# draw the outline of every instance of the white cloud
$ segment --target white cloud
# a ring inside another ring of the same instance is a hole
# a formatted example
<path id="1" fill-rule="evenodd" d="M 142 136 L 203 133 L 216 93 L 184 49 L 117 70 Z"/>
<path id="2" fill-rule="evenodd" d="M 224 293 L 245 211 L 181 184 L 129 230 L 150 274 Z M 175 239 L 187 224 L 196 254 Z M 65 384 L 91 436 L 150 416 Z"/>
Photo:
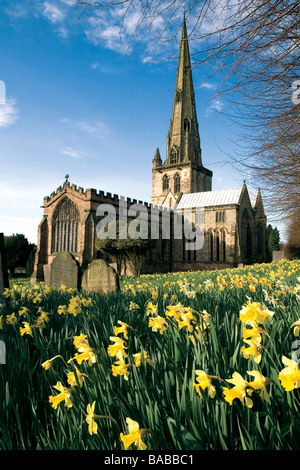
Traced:
<path id="1" fill-rule="evenodd" d="M 222 110 L 224 106 L 221 100 L 219 99 L 214 99 L 211 105 L 210 104 L 210 109 L 213 109 L 217 111 L 221 111 Z"/>
<path id="2" fill-rule="evenodd" d="M 44 2 L 44 9 L 43 13 L 48 19 L 50 22 L 55 23 L 64 20 L 65 16 L 65 14 L 63 10 L 52 3 L 48 2 Z"/>
<path id="3" fill-rule="evenodd" d="M 97 137 L 102 138 L 107 135 L 109 130 L 107 126 L 101 121 L 80 121 L 75 124 L 76 127 L 80 130 Z"/>
<path id="4" fill-rule="evenodd" d="M 75 149 L 69 146 L 67 146 L 60 152 L 63 154 L 72 158 L 81 158 L 85 156 L 84 152 L 83 152 L 79 149 Z"/>
<path id="5" fill-rule="evenodd" d="M 0 128 L 3 127 L 9 127 L 13 125 L 17 121 L 19 113 L 16 104 L 15 100 L 11 99 L 4 101 L 4 103 L 0 104 Z"/>

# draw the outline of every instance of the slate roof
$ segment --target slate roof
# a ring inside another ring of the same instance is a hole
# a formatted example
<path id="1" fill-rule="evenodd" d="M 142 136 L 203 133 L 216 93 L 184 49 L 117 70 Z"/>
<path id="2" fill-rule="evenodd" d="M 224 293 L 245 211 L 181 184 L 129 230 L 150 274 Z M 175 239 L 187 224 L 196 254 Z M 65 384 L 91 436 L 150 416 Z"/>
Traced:
<path id="1" fill-rule="evenodd" d="M 176 208 L 179 209 L 216 206 L 239 204 L 240 198 L 242 192 L 242 188 L 233 188 L 235 189 L 230 189 L 209 191 L 194 193 L 183 194 L 180 199 Z M 251 204 L 255 203 L 254 199 L 251 199 Z"/>

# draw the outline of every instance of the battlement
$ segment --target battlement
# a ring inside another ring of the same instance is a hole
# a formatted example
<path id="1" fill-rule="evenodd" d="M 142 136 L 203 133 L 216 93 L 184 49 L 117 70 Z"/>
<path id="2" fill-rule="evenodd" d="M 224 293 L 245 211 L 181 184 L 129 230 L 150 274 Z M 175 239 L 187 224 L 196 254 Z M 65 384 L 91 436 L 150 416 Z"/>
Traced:
<path id="1" fill-rule="evenodd" d="M 162 212 L 166 213 L 173 212 L 169 208 L 157 205 L 154 205 L 150 203 L 128 197 L 120 196 L 116 194 L 112 194 L 111 192 L 106 192 L 102 190 L 97 190 L 93 188 L 89 188 L 85 190 L 75 184 L 70 184 L 69 181 L 66 181 L 63 186 L 59 186 L 56 191 L 53 191 L 49 196 L 44 196 L 44 205 L 48 205 L 52 200 L 63 194 L 74 194 L 82 196 L 86 198 L 86 200 L 94 199 L 99 200 L 99 203 L 105 199 L 105 203 L 110 203 L 114 205 L 118 204 L 121 200 L 126 202 L 128 207 L 129 206 L 137 204 L 145 206 L 148 210 L 155 209 Z"/>

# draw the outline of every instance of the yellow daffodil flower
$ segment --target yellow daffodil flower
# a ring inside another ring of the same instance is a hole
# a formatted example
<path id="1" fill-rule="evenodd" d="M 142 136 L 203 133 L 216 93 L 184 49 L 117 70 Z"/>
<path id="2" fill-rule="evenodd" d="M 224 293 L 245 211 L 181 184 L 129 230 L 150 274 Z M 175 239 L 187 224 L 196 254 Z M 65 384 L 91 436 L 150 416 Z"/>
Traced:
<path id="1" fill-rule="evenodd" d="M 75 358 L 78 364 L 80 364 L 84 361 L 87 361 L 90 367 L 91 366 L 96 362 L 96 356 L 94 350 L 88 346 L 82 346 L 78 348 L 78 350 L 80 353 L 81 354 L 75 353 Z"/>
<path id="2" fill-rule="evenodd" d="M 60 316 L 61 314 L 66 315 L 67 311 L 67 306 L 65 305 L 60 305 L 59 307 L 58 305 L 57 312 Z"/>
<path id="3" fill-rule="evenodd" d="M 121 358 L 112 365 L 112 374 L 115 376 L 119 375 L 124 376 L 124 380 L 128 380 L 129 376 L 129 372 L 128 368 L 130 367 L 130 364 L 126 364 L 124 358 Z"/>
<path id="4" fill-rule="evenodd" d="M 128 329 L 134 330 L 129 325 L 119 320 L 118 319 L 118 324 L 122 325 L 120 327 L 114 326 L 114 331 L 115 335 L 117 335 L 121 333 L 123 333 L 125 339 L 128 339 Z"/>
<path id="5" fill-rule="evenodd" d="M 152 432 L 148 429 L 139 429 L 139 424 L 135 421 L 129 418 L 126 418 L 126 422 L 128 427 L 129 434 L 125 435 L 122 432 L 120 435 L 121 441 L 123 442 L 124 448 L 126 451 L 133 443 L 137 448 L 137 450 L 146 450 L 147 448 L 146 444 L 142 441 L 142 436 L 147 433 L 151 433 Z"/>
<path id="6" fill-rule="evenodd" d="M 88 404 L 87 409 L 86 421 L 88 425 L 90 435 L 97 434 L 97 429 L 98 427 L 96 422 L 94 419 L 95 414 L 94 416 L 95 402 L 96 404 L 95 400 L 92 405 Z"/>
<path id="7" fill-rule="evenodd" d="M 200 397 L 201 396 L 202 396 L 200 389 L 205 390 L 207 387 L 209 390 L 209 395 L 212 399 L 213 398 L 215 397 L 216 391 L 215 387 L 212 385 L 211 381 L 213 377 L 206 374 L 204 371 L 200 370 L 195 370 L 195 374 L 198 375 L 196 379 L 197 383 L 194 382 L 193 385 Z"/>
<path id="8" fill-rule="evenodd" d="M 6 320 L 7 324 L 11 324 L 12 325 L 17 323 L 17 319 L 14 312 L 11 314 L 6 316 Z"/>
<path id="9" fill-rule="evenodd" d="M 63 357 L 59 355 L 58 355 L 54 357 L 49 360 L 47 360 L 43 363 L 41 364 L 44 369 L 46 370 L 50 369 L 51 366 L 54 359 L 56 359 L 58 357 Z"/>
<path id="10" fill-rule="evenodd" d="M 247 323 L 251 321 L 254 321 L 260 324 L 264 324 L 271 321 L 272 318 L 274 314 L 275 313 L 270 311 L 265 307 L 260 304 L 262 303 L 256 302 L 252 302 L 254 303 L 249 303 L 246 305 L 244 305 L 240 311 L 240 319 L 243 323 Z"/>
<path id="11" fill-rule="evenodd" d="M 133 354 L 134 360 L 136 367 L 140 367 L 142 358 L 141 360 L 142 354 L 140 353 L 135 353 L 137 354 Z M 147 352 L 143 350 L 143 358 L 145 366 L 146 366 L 147 363 L 151 364 L 150 358 L 147 353 Z"/>
<path id="12" fill-rule="evenodd" d="M 68 313 L 72 314 L 72 315 L 76 316 L 81 313 L 82 309 L 81 308 L 81 300 L 79 296 L 75 296 L 77 297 L 72 297 L 70 300 L 68 308 Z"/>
<path id="13" fill-rule="evenodd" d="M 298 337 L 300 334 L 300 320 L 299 320 L 295 322 L 291 325 L 291 328 L 295 328 L 293 330 L 294 336 Z"/>
<path id="14" fill-rule="evenodd" d="M 19 316 L 24 316 L 26 317 L 29 311 L 29 309 L 24 306 L 19 310 Z"/>
<path id="15" fill-rule="evenodd" d="M 115 357 L 115 356 L 119 359 L 123 358 L 128 357 L 127 353 L 124 350 L 128 348 L 124 345 L 127 344 L 120 338 L 116 336 L 111 336 L 109 340 L 114 341 L 114 344 L 108 346 L 108 352 L 111 357 Z"/>
<path id="16" fill-rule="evenodd" d="M 279 379 L 281 382 L 281 384 L 286 391 L 290 391 L 296 388 L 300 388 L 300 371 L 297 363 L 294 361 L 284 356 L 283 355 L 282 360 L 283 364 L 287 366 L 287 367 L 282 370 L 279 374 Z"/>
<path id="17" fill-rule="evenodd" d="M 74 336 L 73 341 L 73 343 L 76 348 L 77 349 L 83 345 L 87 345 L 88 346 L 87 336 L 82 333 L 78 336 Z"/>
<path id="18" fill-rule="evenodd" d="M 82 387 L 84 381 L 84 377 L 87 375 L 80 372 L 76 369 L 76 371 L 77 381 L 74 372 L 68 372 L 67 375 L 67 382 L 72 386 L 77 386 L 79 382 L 80 387 Z"/>
<path id="19" fill-rule="evenodd" d="M 261 361 L 262 356 L 260 350 L 262 347 L 260 343 L 260 340 L 256 338 L 257 339 L 251 340 L 244 339 L 244 342 L 248 344 L 249 346 L 247 349 L 244 345 L 241 350 L 243 357 L 247 359 L 251 356 L 258 365 Z"/>
<path id="20" fill-rule="evenodd" d="M 158 308 L 157 304 L 151 304 L 153 303 L 149 301 L 147 305 L 146 314 L 148 315 L 146 316 L 151 315 L 156 315 L 158 310 Z"/>
<path id="21" fill-rule="evenodd" d="M 24 328 L 20 327 L 20 332 L 22 336 L 25 334 L 31 335 L 32 337 L 32 329 L 29 324 L 28 322 L 23 322 Z"/>
<path id="22" fill-rule="evenodd" d="M 62 385 L 61 382 L 57 382 L 57 384 L 53 387 L 62 393 L 57 394 L 59 395 L 49 397 L 49 401 L 52 405 L 53 408 L 56 409 L 59 403 L 63 401 L 65 401 L 65 405 L 69 408 L 73 406 L 71 399 L 70 400 L 71 391 L 67 388 Z"/>
<path id="23" fill-rule="evenodd" d="M 161 335 L 166 329 L 166 325 L 168 325 L 168 324 L 163 317 L 158 316 L 156 317 L 150 317 L 149 320 L 148 326 L 152 328 L 152 331 L 157 332 L 159 331 Z"/>
<path id="24" fill-rule="evenodd" d="M 247 371 L 247 373 L 255 378 L 255 380 L 250 382 L 248 382 L 249 389 L 247 389 L 247 393 L 251 396 L 253 391 L 256 390 L 261 390 L 261 395 L 267 403 L 268 402 L 270 401 L 270 396 L 268 392 L 267 391 L 266 386 L 272 382 L 274 382 L 272 380 L 263 376 L 260 372 L 256 370 L 251 370 L 253 371 Z"/>
<path id="25" fill-rule="evenodd" d="M 231 405 L 234 399 L 238 398 L 242 404 L 246 403 L 246 407 L 252 408 L 253 404 L 252 400 L 246 396 L 246 388 L 248 384 L 242 377 L 239 373 L 235 372 L 232 375 L 232 379 L 226 379 L 226 381 L 235 385 L 232 389 L 225 387 L 223 389 L 224 396 L 226 401 Z"/>

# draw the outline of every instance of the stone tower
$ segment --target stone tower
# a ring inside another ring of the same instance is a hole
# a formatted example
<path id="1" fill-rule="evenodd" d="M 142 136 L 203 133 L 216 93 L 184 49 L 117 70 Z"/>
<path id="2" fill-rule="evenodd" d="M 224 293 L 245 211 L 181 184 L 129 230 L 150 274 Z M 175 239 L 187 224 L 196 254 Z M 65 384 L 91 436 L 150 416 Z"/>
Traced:
<path id="1" fill-rule="evenodd" d="M 167 138 L 167 146 L 166 159 L 163 164 L 159 150 L 157 149 L 153 160 L 152 179 L 152 193 L 151 204 L 173 207 L 176 202 L 182 194 L 207 191 L 211 191 L 212 172 L 204 167 L 202 164 L 200 141 L 193 84 L 185 18 L 184 19 L 182 29 L 179 57 L 173 103 L 172 116 L 170 122 L 170 126 Z"/>

